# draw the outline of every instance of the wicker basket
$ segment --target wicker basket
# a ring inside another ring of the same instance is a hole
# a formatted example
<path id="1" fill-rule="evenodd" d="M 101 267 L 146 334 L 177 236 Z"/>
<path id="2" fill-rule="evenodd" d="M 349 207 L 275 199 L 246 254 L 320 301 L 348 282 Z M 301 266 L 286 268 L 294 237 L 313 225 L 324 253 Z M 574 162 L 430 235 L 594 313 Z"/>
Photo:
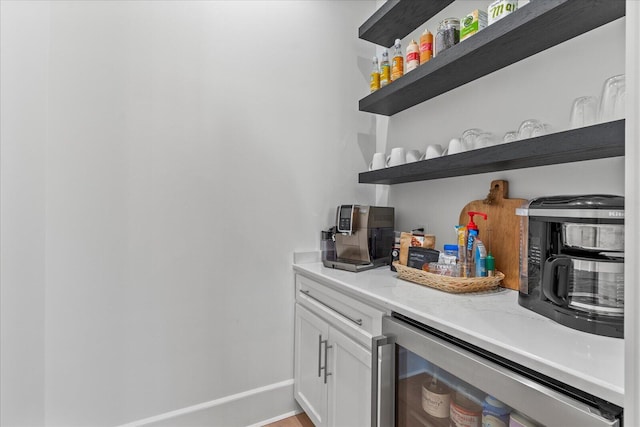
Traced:
<path id="1" fill-rule="evenodd" d="M 495 272 L 495 276 L 491 277 L 474 277 L 470 278 L 460 277 L 454 277 L 435 274 L 402 265 L 398 262 L 394 262 L 393 264 L 397 271 L 399 278 L 419 284 L 452 293 L 463 293 L 487 291 L 496 288 L 504 278 L 504 274 L 498 271 Z"/>

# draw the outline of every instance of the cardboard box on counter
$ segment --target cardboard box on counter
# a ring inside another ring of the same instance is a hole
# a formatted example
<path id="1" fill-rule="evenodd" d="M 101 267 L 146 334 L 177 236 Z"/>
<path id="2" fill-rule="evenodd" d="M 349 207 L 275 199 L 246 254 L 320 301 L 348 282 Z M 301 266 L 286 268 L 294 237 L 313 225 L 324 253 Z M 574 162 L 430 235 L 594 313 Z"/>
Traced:
<path id="1" fill-rule="evenodd" d="M 435 235 L 427 234 L 415 234 L 408 232 L 402 232 L 400 239 L 400 249 L 399 262 L 403 265 L 408 265 L 409 249 L 411 247 L 419 247 L 435 249 L 436 239 Z"/>

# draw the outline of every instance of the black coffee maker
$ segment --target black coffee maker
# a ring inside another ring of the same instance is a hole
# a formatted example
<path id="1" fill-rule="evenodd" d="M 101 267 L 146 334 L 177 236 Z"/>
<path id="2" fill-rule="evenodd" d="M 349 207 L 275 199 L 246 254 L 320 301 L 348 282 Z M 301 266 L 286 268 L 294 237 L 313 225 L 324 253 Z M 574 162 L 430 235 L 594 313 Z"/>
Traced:
<path id="1" fill-rule="evenodd" d="M 523 214 L 521 237 L 519 304 L 568 327 L 599 335 L 622 338 L 624 333 L 624 197 L 611 195 L 582 195 L 545 197 L 532 200 Z"/>

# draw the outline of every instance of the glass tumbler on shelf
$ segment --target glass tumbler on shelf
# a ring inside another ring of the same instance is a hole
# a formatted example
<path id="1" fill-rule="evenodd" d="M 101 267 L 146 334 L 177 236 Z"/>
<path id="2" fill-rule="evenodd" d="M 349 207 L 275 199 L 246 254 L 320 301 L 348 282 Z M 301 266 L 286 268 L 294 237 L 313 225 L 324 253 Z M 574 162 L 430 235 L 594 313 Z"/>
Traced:
<path id="1" fill-rule="evenodd" d="M 608 78 L 604 84 L 600 101 L 599 116 L 599 122 L 606 122 L 621 119 L 623 119 L 625 115 L 625 92 L 626 86 L 624 74 Z"/>
<path id="2" fill-rule="evenodd" d="M 540 125 L 542 126 L 537 126 L 532 129 L 531 137 L 537 137 L 545 135 L 552 133 L 552 127 L 550 124 L 544 123 Z"/>
<path id="3" fill-rule="evenodd" d="M 518 135 L 517 131 L 507 131 L 503 137 L 502 143 L 507 143 L 512 142 L 518 140 Z"/>
<path id="4" fill-rule="evenodd" d="M 477 148 L 477 138 L 484 132 L 480 129 L 476 128 L 472 128 L 464 131 L 459 139 L 462 141 L 463 146 L 465 146 L 467 150 L 471 150 Z"/>
<path id="5" fill-rule="evenodd" d="M 584 96 L 575 99 L 572 105 L 570 120 L 570 129 L 574 129 L 582 127 L 594 125 L 596 123 L 598 112 L 598 98 L 591 96 Z"/>
<path id="6" fill-rule="evenodd" d="M 496 139 L 494 135 L 492 133 L 488 132 L 484 132 L 478 136 L 476 140 L 476 144 L 475 148 L 484 148 L 492 146 L 496 144 Z"/>
<path id="7" fill-rule="evenodd" d="M 544 134 L 544 126 L 539 120 L 533 119 L 529 119 L 522 122 L 518 130 L 518 140 L 521 140 Z"/>

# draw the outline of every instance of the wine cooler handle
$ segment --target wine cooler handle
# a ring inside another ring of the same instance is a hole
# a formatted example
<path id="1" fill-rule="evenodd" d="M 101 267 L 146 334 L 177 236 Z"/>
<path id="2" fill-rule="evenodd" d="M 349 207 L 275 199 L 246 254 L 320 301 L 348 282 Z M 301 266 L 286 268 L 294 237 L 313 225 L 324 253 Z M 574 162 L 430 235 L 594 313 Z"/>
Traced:
<path id="1" fill-rule="evenodd" d="M 372 337 L 371 366 L 371 427 L 378 427 L 378 401 L 379 379 L 378 370 L 379 348 L 384 345 L 392 344 L 395 342 L 393 338 L 383 335 Z"/>

